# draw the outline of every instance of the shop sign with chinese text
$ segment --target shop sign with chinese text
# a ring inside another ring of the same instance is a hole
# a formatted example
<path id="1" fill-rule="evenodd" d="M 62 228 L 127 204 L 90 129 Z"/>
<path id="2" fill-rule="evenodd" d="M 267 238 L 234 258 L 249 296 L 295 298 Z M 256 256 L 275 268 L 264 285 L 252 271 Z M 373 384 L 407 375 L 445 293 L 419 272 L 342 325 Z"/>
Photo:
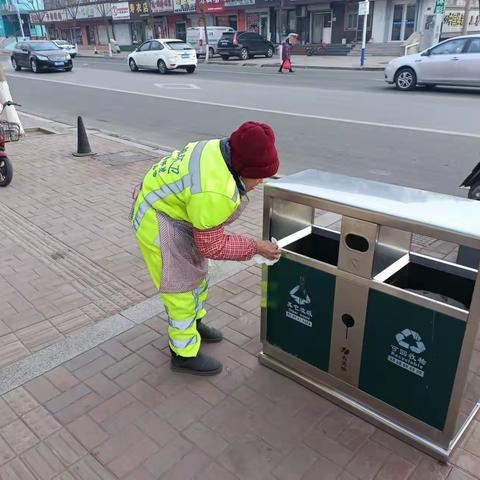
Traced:
<path id="1" fill-rule="evenodd" d="M 137 19 L 146 17 L 150 16 L 150 2 L 146 0 L 141 1 L 133 1 L 129 2 L 130 18 L 133 19 Z"/>
<path id="2" fill-rule="evenodd" d="M 464 11 L 461 9 L 453 9 L 447 8 L 444 16 L 442 29 L 442 33 L 456 33 L 460 34 L 464 23 Z M 480 17 L 478 9 L 471 9 L 470 12 L 468 22 L 468 33 L 480 32 Z"/>
<path id="3" fill-rule="evenodd" d="M 172 12 L 173 10 L 173 6 L 174 0 L 151 0 L 151 9 L 153 13 L 159 13 Z"/>
<path id="4" fill-rule="evenodd" d="M 202 9 L 205 13 L 223 13 L 225 8 L 225 1 L 223 0 L 200 0 L 198 4 L 198 13 L 202 13 Z"/>
<path id="5" fill-rule="evenodd" d="M 115 20 L 126 20 L 130 19 L 130 14 L 129 3 L 127 2 L 118 2 L 120 3 L 116 3 L 112 4 L 112 19 Z"/>
<path id="6" fill-rule="evenodd" d="M 196 0 L 173 0 L 174 2 L 174 12 L 177 13 L 195 13 L 196 11 Z"/>
<path id="7" fill-rule="evenodd" d="M 247 6 L 255 5 L 255 0 L 225 0 L 225 7 L 228 8 L 235 8 Z"/>

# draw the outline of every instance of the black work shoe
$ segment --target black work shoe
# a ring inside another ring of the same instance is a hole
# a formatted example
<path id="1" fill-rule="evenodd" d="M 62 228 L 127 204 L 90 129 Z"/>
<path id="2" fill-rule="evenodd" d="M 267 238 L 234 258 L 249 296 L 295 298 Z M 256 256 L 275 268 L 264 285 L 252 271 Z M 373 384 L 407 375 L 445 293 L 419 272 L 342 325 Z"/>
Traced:
<path id="1" fill-rule="evenodd" d="M 223 338 L 222 333 L 217 329 L 204 324 L 201 320 L 197 320 L 197 330 L 200 335 L 203 342 L 208 343 L 216 343 L 220 342 Z"/>
<path id="2" fill-rule="evenodd" d="M 194 375 L 211 376 L 218 374 L 222 371 L 223 367 L 222 363 L 215 359 L 199 351 L 196 357 L 182 357 L 172 353 L 171 362 L 171 368 L 173 371 L 186 373 Z"/>

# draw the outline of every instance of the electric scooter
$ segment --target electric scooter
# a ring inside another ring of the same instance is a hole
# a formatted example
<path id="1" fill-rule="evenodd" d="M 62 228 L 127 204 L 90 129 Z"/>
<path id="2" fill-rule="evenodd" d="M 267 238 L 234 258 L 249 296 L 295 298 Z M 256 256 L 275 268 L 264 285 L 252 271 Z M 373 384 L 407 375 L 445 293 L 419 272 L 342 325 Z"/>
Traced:
<path id="1" fill-rule="evenodd" d="M 7 142 L 18 141 L 20 137 L 20 126 L 19 124 L 1 120 L 0 123 L 0 187 L 4 187 L 10 184 L 13 176 L 13 167 L 7 155 L 5 146 Z M 11 101 L 8 101 L 2 104 L 2 112 L 6 107 L 13 106 L 20 106 L 20 105 Z"/>

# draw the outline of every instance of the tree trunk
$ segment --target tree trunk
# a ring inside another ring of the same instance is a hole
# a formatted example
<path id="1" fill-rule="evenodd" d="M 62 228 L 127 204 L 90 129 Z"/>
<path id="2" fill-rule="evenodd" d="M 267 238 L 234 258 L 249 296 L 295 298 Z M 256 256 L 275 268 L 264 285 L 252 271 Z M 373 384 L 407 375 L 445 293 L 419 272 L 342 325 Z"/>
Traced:
<path id="1" fill-rule="evenodd" d="M 465 5 L 464 15 L 464 19 L 462 27 L 461 35 L 466 35 L 468 30 L 468 26 L 470 18 L 471 2 L 471 0 L 466 0 Z"/>

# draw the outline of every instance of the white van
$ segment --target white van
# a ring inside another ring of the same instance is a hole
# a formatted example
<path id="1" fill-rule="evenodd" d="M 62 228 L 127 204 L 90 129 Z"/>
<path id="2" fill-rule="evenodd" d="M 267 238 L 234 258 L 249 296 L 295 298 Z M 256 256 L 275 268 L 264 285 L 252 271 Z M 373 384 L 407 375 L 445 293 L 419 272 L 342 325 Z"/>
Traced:
<path id="1" fill-rule="evenodd" d="M 187 31 L 186 41 L 195 49 L 198 55 L 205 55 L 205 27 L 189 27 Z M 217 52 L 217 45 L 224 32 L 234 32 L 234 29 L 230 27 L 214 26 L 207 26 L 209 50 L 210 57 Z"/>

